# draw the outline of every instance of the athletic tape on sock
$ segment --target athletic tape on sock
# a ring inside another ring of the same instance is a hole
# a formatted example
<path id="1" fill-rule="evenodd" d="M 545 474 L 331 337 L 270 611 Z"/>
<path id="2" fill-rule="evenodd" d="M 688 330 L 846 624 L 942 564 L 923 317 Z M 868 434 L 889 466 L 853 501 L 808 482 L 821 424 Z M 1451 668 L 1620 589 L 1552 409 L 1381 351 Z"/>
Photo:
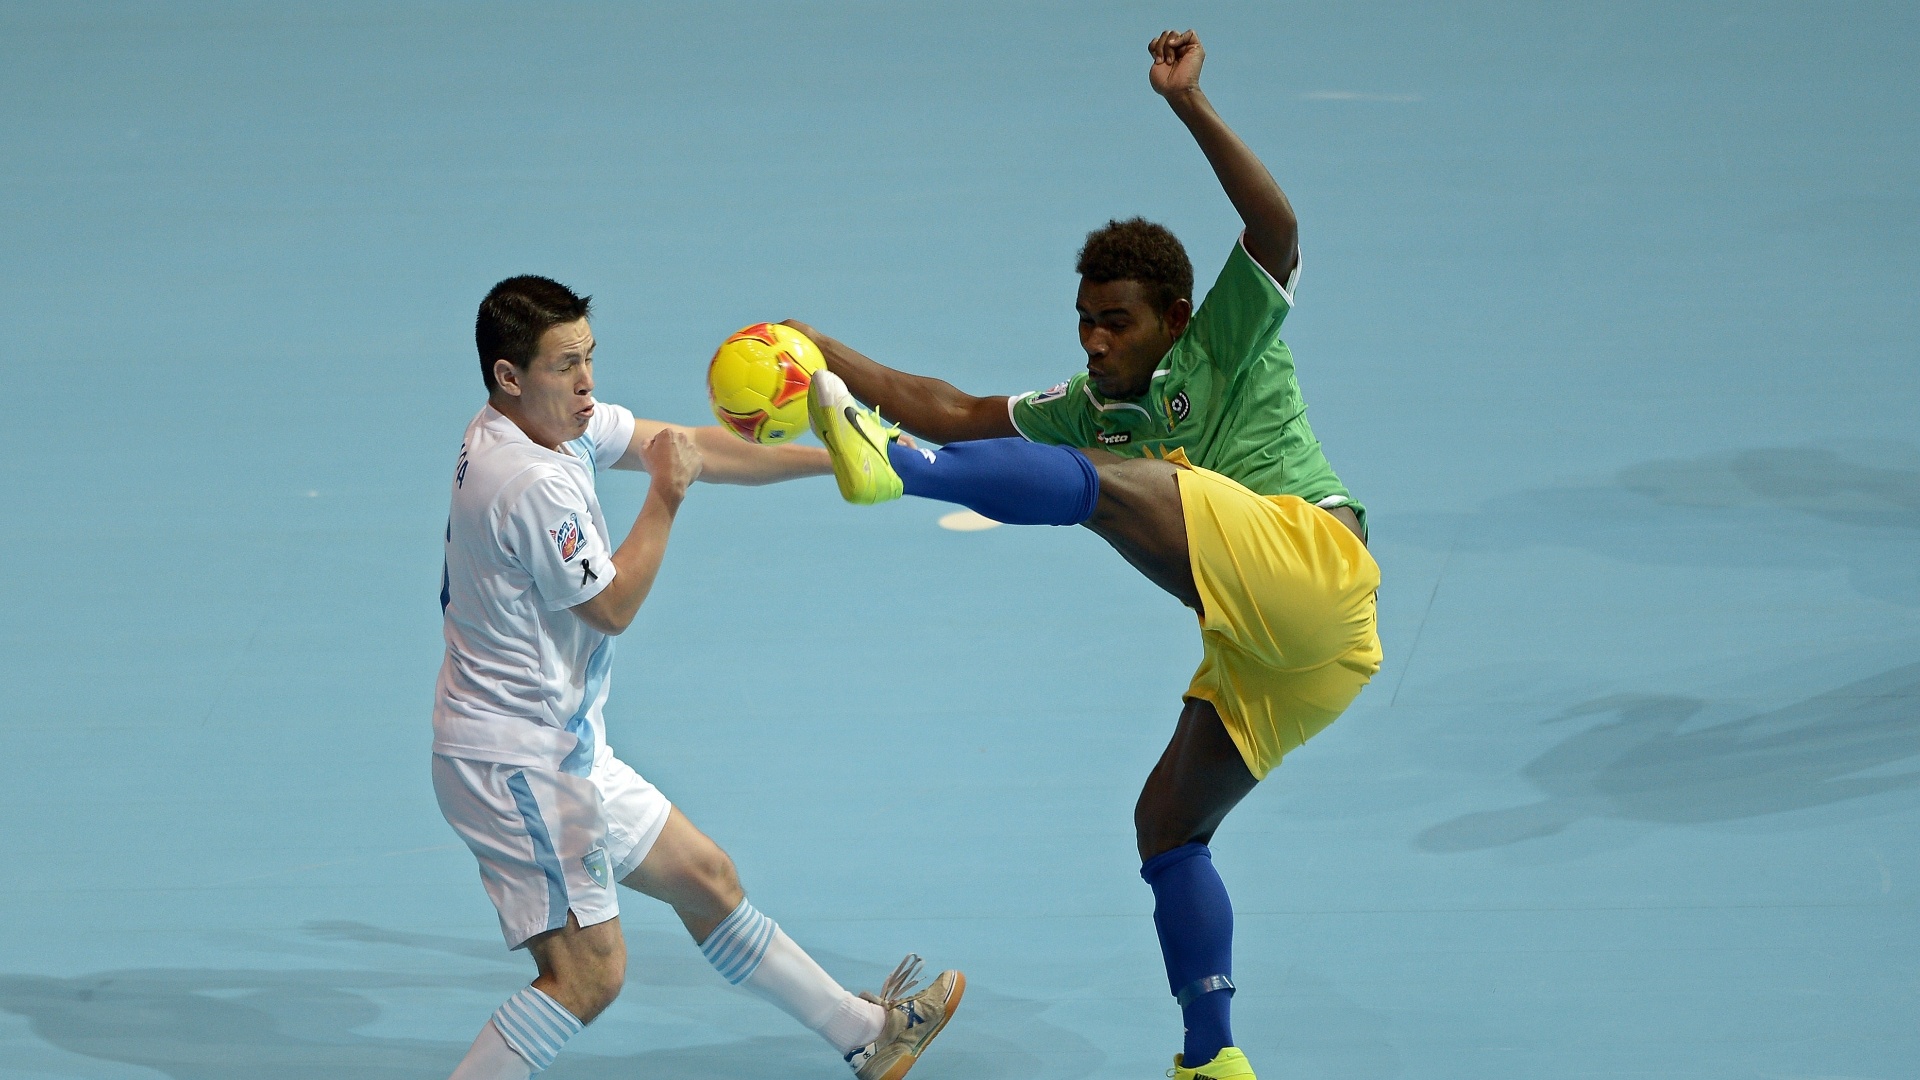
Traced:
<path id="1" fill-rule="evenodd" d="M 1177 1003 L 1183 1010 L 1202 995 L 1223 989 L 1231 993 L 1236 989 L 1228 976 L 1216 974 L 1202 977 L 1185 986 L 1175 995 Z"/>
<path id="2" fill-rule="evenodd" d="M 545 993 L 530 985 L 501 1005 L 493 1015 L 493 1023 L 511 1048 L 528 1062 L 534 1072 L 541 1072 L 550 1067 L 568 1040 L 585 1026 L 565 1008 Z"/>
<path id="3" fill-rule="evenodd" d="M 712 966 L 731 983 L 737 985 L 751 976 L 760 964 L 777 927 L 773 920 L 758 911 L 745 899 L 701 944 L 701 951 Z"/>

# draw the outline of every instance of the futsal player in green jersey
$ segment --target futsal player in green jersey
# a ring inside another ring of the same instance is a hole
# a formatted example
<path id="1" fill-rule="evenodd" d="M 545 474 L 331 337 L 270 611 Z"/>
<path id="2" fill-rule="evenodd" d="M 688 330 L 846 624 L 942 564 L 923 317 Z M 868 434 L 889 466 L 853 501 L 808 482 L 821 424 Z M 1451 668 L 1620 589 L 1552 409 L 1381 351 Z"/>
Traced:
<path id="1" fill-rule="evenodd" d="M 1150 82 L 1188 127 L 1246 226 L 1213 287 L 1194 311 L 1191 264 L 1171 232 L 1136 218 L 1091 233 L 1079 259 L 1078 316 L 1086 369 L 1049 390 L 1010 397 L 975 397 L 942 382 L 890 369 L 799 323 L 828 358 L 810 393 L 810 418 L 831 453 L 842 495 L 867 504 L 910 494 L 960 503 L 1002 523 L 1086 525 L 1198 616 L 1204 651 L 1169 744 L 1145 783 L 1135 810 L 1135 829 L 1171 990 L 1183 1011 L 1185 1037 L 1172 1077 L 1251 1078 L 1254 1071 L 1230 1034 L 1232 908 L 1206 845 L 1228 812 L 1292 750 L 1340 715 L 1381 665 L 1374 609 L 1380 571 L 1366 549 L 1364 511 L 1334 474 L 1308 424 L 1291 353 L 1277 333 L 1292 304 L 1300 264 L 1294 211 L 1261 162 L 1219 117 L 1198 86 L 1204 52 L 1195 34 L 1168 31 L 1151 42 Z M 900 428 L 944 446 L 934 451 L 896 440 Z"/>

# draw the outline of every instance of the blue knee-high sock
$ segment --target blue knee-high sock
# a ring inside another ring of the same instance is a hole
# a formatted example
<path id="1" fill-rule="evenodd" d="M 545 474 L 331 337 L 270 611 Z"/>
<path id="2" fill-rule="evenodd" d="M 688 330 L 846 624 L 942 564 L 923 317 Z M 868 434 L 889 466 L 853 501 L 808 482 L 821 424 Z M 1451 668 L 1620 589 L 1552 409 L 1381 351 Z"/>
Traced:
<path id="1" fill-rule="evenodd" d="M 896 442 L 889 447 L 889 457 L 906 494 L 961 504 L 993 520 L 1008 524 L 1076 525 L 1092 517 L 1099 491 L 1097 470 L 1083 453 L 1070 448 L 1032 443 L 1018 437 L 952 443 L 938 450 L 907 448 Z"/>
<path id="2" fill-rule="evenodd" d="M 1145 861 L 1140 872 L 1155 894 L 1154 919 L 1172 992 L 1180 1003 L 1186 1028 L 1182 1064 L 1189 1068 L 1205 1064 L 1233 1041 L 1230 1024 L 1232 927 L 1233 917 L 1229 898 L 1205 844 L 1189 843 Z"/>

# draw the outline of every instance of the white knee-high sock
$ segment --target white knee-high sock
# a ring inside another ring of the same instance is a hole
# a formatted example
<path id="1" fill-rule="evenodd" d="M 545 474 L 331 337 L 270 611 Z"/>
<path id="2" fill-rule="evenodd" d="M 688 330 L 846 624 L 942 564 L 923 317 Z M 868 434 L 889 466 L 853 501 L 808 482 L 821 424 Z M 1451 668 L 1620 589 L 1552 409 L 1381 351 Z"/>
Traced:
<path id="1" fill-rule="evenodd" d="M 885 1010 L 845 990 L 769 918 L 745 899 L 700 945 L 702 952 L 719 973 L 730 982 L 775 1005 L 824 1038 L 843 1056 L 876 1040 L 884 1024 Z"/>
<path id="2" fill-rule="evenodd" d="M 531 1067 L 526 1060 L 512 1050 L 490 1019 L 484 1026 L 467 1054 L 451 1075 L 450 1080 L 530 1080 L 532 1073 Z"/>

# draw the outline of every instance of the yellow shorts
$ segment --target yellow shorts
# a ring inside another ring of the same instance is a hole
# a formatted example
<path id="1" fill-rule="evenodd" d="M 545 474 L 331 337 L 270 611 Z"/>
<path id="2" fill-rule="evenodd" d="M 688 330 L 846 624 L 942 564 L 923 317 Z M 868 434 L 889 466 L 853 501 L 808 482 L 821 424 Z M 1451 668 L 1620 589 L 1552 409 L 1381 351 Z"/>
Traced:
<path id="1" fill-rule="evenodd" d="M 1184 696 L 1212 703 L 1255 778 L 1264 778 L 1285 755 L 1337 719 L 1381 667 L 1382 655 L 1376 624 L 1377 564 L 1358 537 L 1326 511 L 1295 496 L 1261 496 L 1231 479 L 1175 459 L 1194 579 L 1202 602 L 1203 660 Z"/>

